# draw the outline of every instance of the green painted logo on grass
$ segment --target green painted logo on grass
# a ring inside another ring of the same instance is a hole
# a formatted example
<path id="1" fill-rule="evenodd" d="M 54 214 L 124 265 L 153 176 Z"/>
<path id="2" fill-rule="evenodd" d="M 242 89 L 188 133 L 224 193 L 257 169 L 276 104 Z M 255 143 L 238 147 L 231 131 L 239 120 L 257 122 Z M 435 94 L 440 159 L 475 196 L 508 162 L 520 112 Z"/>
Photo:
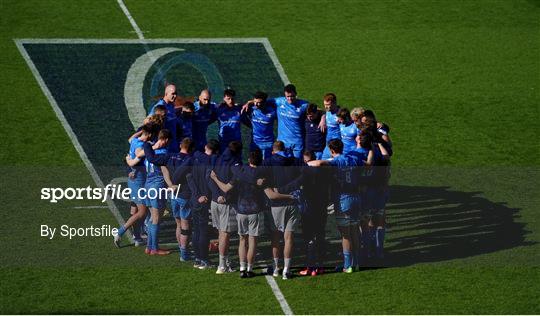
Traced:
<path id="1" fill-rule="evenodd" d="M 283 85 L 283 78 L 277 70 L 276 61 L 272 59 L 272 52 L 268 51 L 264 41 L 240 41 L 228 40 L 222 43 L 216 42 L 206 43 L 176 40 L 140 43 L 136 41 L 117 41 L 111 40 L 86 42 L 79 40 L 46 41 L 42 40 L 34 42 L 30 41 L 22 43 L 25 50 L 77 138 L 88 158 L 105 184 L 117 175 L 109 175 L 100 170 L 101 167 L 119 166 L 128 149 L 127 139 L 133 132 L 135 127 L 140 125 L 148 110 L 162 95 L 165 83 L 175 83 L 179 89 L 179 95 L 185 98 L 194 98 L 203 89 L 208 88 L 212 91 L 214 101 L 220 102 L 224 87 L 231 87 L 237 91 L 237 102 L 243 102 L 250 98 L 256 90 L 266 91 L 271 95 L 279 95 Z M 125 170 L 119 169 L 121 175 Z"/>
<path id="2" fill-rule="evenodd" d="M 148 111 L 162 95 L 166 83 L 176 83 L 180 98 L 193 99 L 203 89 L 209 88 L 213 93 L 213 101 L 220 102 L 224 88 L 231 87 L 237 91 L 237 102 L 243 102 L 251 98 L 253 93 L 258 90 L 266 91 L 270 95 L 280 95 L 286 78 L 267 40 L 263 39 L 236 39 L 187 40 L 181 39 L 140 41 L 136 40 L 95 40 L 69 39 L 33 40 L 17 40 L 18 46 L 41 86 L 68 131 L 73 130 L 74 145 L 80 144 L 79 152 L 82 158 L 87 159 L 102 183 L 116 182 L 127 174 L 123 159 L 129 148 L 127 139 L 142 122 Z M 209 131 L 209 137 L 216 137 L 216 127 Z"/>

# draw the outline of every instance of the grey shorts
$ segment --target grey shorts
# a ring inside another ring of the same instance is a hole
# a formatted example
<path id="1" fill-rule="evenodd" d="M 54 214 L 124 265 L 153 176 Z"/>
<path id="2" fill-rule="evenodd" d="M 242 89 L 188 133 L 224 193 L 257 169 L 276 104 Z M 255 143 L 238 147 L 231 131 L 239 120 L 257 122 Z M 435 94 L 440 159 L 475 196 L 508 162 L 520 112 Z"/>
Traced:
<path id="1" fill-rule="evenodd" d="M 278 231 L 282 232 L 289 231 L 295 231 L 299 221 L 299 214 L 298 209 L 296 205 L 290 205 L 288 206 L 272 206 L 271 209 L 272 216 L 271 223 L 271 229 L 274 231 Z"/>
<path id="2" fill-rule="evenodd" d="M 241 235 L 257 236 L 261 235 L 264 220 L 264 216 L 262 212 L 258 212 L 260 213 L 247 215 L 245 214 L 237 214 L 236 217 L 238 225 L 238 234 Z"/>
<path id="3" fill-rule="evenodd" d="M 227 204 L 220 204 L 213 201 L 211 203 L 210 211 L 212 222 L 212 226 L 221 231 L 229 232 L 234 232 L 237 230 L 236 211 L 235 207 L 231 205 Z"/>

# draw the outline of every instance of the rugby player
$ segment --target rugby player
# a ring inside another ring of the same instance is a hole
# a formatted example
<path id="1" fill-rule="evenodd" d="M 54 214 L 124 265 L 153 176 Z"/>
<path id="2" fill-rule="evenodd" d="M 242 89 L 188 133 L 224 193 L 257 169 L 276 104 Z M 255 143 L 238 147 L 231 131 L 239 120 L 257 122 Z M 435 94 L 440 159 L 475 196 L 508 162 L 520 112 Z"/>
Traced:
<path id="1" fill-rule="evenodd" d="M 268 97 L 266 93 L 259 91 L 255 93 L 253 100 L 248 101 L 243 107 L 243 111 L 247 108 L 246 114 L 247 114 L 248 125 L 252 130 L 252 134 L 250 147 L 250 151 L 261 150 L 263 159 L 269 158 L 271 155 L 273 143 L 275 139 L 274 132 L 274 123 L 277 117 L 277 115 L 275 107 L 267 102 Z"/>
<path id="2" fill-rule="evenodd" d="M 339 107 L 337 104 L 337 96 L 333 93 L 328 93 L 324 95 L 323 100 L 324 108 L 326 112 L 325 115 L 326 127 L 327 127 L 325 144 L 327 144 L 330 140 L 335 139 L 341 139 L 341 135 L 340 126 L 337 120 L 337 112 L 339 111 Z M 322 159 L 327 159 L 331 157 L 330 152 L 327 145 L 326 145 L 322 155 Z"/>
<path id="3" fill-rule="evenodd" d="M 277 140 L 273 145 L 273 152 L 272 156 L 263 162 L 265 174 L 265 178 L 269 180 L 266 186 L 265 193 L 271 202 L 271 209 L 272 219 L 271 223 L 272 251 L 274 263 L 273 270 L 273 276 L 279 276 L 280 238 L 282 233 L 284 237 L 284 247 L 283 251 L 284 263 L 284 267 L 282 275 L 283 279 L 289 279 L 292 275 L 290 271 L 294 239 L 294 232 L 299 221 L 299 215 L 298 204 L 294 195 L 275 192 L 277 188 L 286 186 L 292 182 L 300 176 L 300 168 L 302 164 L 301 160 L 292 157 L 285 152 L 286 148 L 284 142 Z M 295 191 L 300 188 L 294 188 Z"/>
<path id="4" fill-rule="evenodd" d="M 339 124 L 340 128 L 341 139 L 343 144 L 343 154 L 347 154 L 352 151 L 356 149 L 357 144 L 356 143 L 356 138 L 360 131 L 354 122 L 352 121 L 349 110 L 345 108 L 341 108 L 337 114 L 337 120 Z"/>
<path id="5" fill-rule="evenodd" d="M 213 181 L 209 181 L 209 186 L 212 193 L 212 198 L 210 210 L 213 225 L 219 232 L 219 263 L 216 274 L 221 274 L 232 271 L 228 258 L 229 245 L 230 239 L 230 234 L 237 231 L 236 212 L 237 194 L 236 190 L 230 190 L 225 192 L 217 185 L 215 180 L 219 180 L 223 183 L 227 183 L 231 181 L 233 176 L 232 168 L 237 167 L 242 165 L 241 157 L 242 153 L 242 143 L 238 141 L 232 141 L 216 161 L 213 172 L 215 176 Z"/>
<path id="6" fill-rule="evenodd" d="M 171 203 L 171 207 L 176 224 L 176 237 L 179 248 L 180 261 L 186 261 L 190 260 L 189 254 L 187 250 L 188 240 L 190 232 L 191 208 L 189 201 L 191 194 L 189 187 L 186 182 L 186 174 L 190 171 L 191 163 L 191 153 L 193 150 L 193 141 L 189 138 L 184 138 L 181 143 L 180 148 L 180 152 L 172 154 L 168 153 L 164 154 L 155 154 L 152 148 L 148 148 L 148 155 L 147 159 L 153 162 L 153 164 L 160 166 L 165 182 L 172 192 Z"/>
<path id="7" fill-rule="evenodd" d="M 236 188 L 238 193 L 237 212 L 236 218 L 238 223 L 239 245 L 240 278 L 249 278 L 254 276 L 253 268 L 256 250 L 257 240 L 262 228 L 263 220 L 264 198 L 261 186 L 263 184 L 259 167 L 262 161 L 262 155 L 260 150 L 250 152 L 248 160 L 249 166 L 233 167 L 233 179 L 227 184 L 219 180 L 218 176 L 213 171 L 211 177 L 223 192 L 228 193 L 231 189 Z"/>
<path id="8" fill-rule="evenodd" d="M 176 118 L 175 105 L 175 101 L 177 97 L 177 90 L 175 85 L 173 84 L 168 84 L 165 88 L 164 95 L 151 109 L 150 113 L 148 114 L 155 114 L 155 110 L 156 106 L 161 105 L 165 106 L 166 110 L 166 115 L 171 118 Z"/>
<path id="9" fill-rule="evenodd" d="M 145 218 L 147 209 L 144 201 L 139 196 L 139 189 L 144 187 L 146 179 L 146 171 L 144 165 L 144 155 L 143 144 L 151 139 L 153 129 L 151 125 L 143 125 L 141 129 L 140 136 L 131 139 L 129 152 L 126 157 L 126 161 L 130 169 L 128 176 L 128 186 L 131 190 L 130 195 L 131 203 L 136 205 L 131 210 L 131 215 L 124 225 L 120 226 L 118 230 L 118 235 L 114 237 L 114 242 L 117 247 L 120 247 L 121 239 L 124 234 L 129 227 L 133 227 L 133 234 L 135 246 L 140 246 L 143 242 L 140 229 L 140 221 Z"/>
<path id="10" fill-rule="evenodd" d="M 323 114 L 322 111 L 318 110 L 317 105 L 312 103 L 310 103 L 307 108 L 306 112 L 305 129 L 305 143 L 306 151 L 314 153 L 316 159 L 322 159 L 323 152 L 326 144 L 325 140 L 326 138 L 326 132 L 322 130 L 319 125 Z"/>
<path id="11" fill-rule="evenodd" d="M 154 149 L 150 142 L 145 142 L 143 146 L 145 157 L 145 163 L 147 175 L 145 186 L 146 192 L 153 191 L 157 194 L 154 198 L 148 197 L 146 199 L 147 207 L 150 208 L 151 221 L 148 228 L 148 237 L 146 253 L 152 255 L 168 255 L 170 252 L 166 250 L 159 249 L 158 244 L 158 238 L 160 215 L 160 213 L 165 209 L 167 198 L 160 193 L 160 188 L 166 188 L 166 184 L 160 166 L 153 163 L 155 162 L 151 157 L 154 150 L 158 154 L 167 154 L 167 147 L 171 138 L 171 133 L 166 129 L 162 129 L 158 135 L 158 140 L 155 144 Z"/>
<path id="12" fill-rule="evenodd" d="M 201 91 L 197 101 L 194 103 L 193 124 L 193 138 L 195 145 L 196 150 L 201 151 L 205 151 L 205 146 L 207 142 L 207 134 L 208 126 L 215 122 L 217 118 L 216 116 L 217 104 L 211 101 L 212 96 L 209 90 L 207 89 Z"/>
<path id="13" fill-rule="evenodd" d="M 168 111 L 166 106 L 162 104 L 156 104 L 153 109 L 155 115 L 161 116 L 163 123 L 163 128 L 169 130 L 171 137 L 168 147 L 168 152 L 174 153 L 178 153 L 178 144 L 177 140 L 182 138 L 183 129 L 182 128 L 182 123 L 181 119 L 174 114 L 174 116 L 168 115 Z"/>
<path id="14" fill-rule="evenodd" d="M 235 103 L 235 91 L 232 89 L 225 89 L 224 94 L 223 101 L 217 109 L 217 119 L 219 126 L 219 130 L 218 134 L 221 147 L 221 152 L 224 152 L 230 142 L 237 141 L 241 143 L 241 126 L 242 122 L 241 115 L 241 107 Z"/>
<path id="15" fill-rule="evenodd" d="M 208 186 L 209 178 L 210 173 L 214 166 L 220 146 L 218 141 L 211 139 L 206 143 L 204 152 L 195 151 L 192 160 L 192 173 L 187 175 L 187 181 L 191 191 L 192 221 L 193 230 L 192 235 L 192 243 L 195 253 L 194 268 L 205 269 L 211 268 L 208 258 L 209 239 L 208 236 L 208 215 L 210 207 L 211 192 Z"/>
<path id="16" fill-rule="evenodd" d="M 333 139 L 328 144 L 333 160 L 316 160 L 308 162 L 308 165 L 316 167 L 327 165 L 337 167 L 333 171 L 335 178 L 331 185 L 331 194 L 335 209 L 336 223 L 341 234 L 342 240 L 343 258 L 344 262 L 343 267 L 343 272 L 348 273 L 353 273 L 353 259 L 358 250 L 358 218 L 361 204 L 361 198 L 358 190 L 360 181 L 358 167 L 361 167 L 361 161 L 354 155 L 349 155 L 343 154 L 343 150 L 344 146 L 342 141 L 338 139 Z"/>

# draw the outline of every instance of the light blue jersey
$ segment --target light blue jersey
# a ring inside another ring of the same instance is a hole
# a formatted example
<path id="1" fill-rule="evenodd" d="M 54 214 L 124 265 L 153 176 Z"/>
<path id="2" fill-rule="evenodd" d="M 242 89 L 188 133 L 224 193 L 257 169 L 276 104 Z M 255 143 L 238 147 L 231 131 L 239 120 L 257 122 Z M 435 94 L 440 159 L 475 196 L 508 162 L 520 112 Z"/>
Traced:
<path id="1" fill-rule="evenodd" d="M 164 180 L 162 171 L 160 166 L 149 162 L 148 160 L 145 160 L 145 164 L 147 175 L 147 182 L 163 182 Z M 167 151 L 168 152 L 166 148 L 160 148 L 155 150 L 155 154 L 157 155 L 162 154 L 167 154 Z"/>
<path id="2" fill-rule="evenodd" d="M 144 159 L 138 163 L 138 164 L 131 168 L 129 168 L 131 174 L 133 172 L 133 177 L 129 176 L 127 182 L 130 189 L 130 197 L 131 201 L 137 204 L 144 204 L 144 200 L 140 199 L 138 194 L 139 190 L 145 186 L 146 178 L 146 172 L 143 167 L 144 163 Z M 136 156 L 136 150 L 140 148 L 141 149 L 143 148 L 144 142 L 137 138 L 133 138 L 130 143 L 129 157 L 133 160 Z"/>
<path id="3" fill-rule="evenodd" d="M 167 186 L 162 173 L 160 166 L 149 162 L 148 160 L 145 160 L 145 164 L 147 173 L 147 177 L 146 181 L 145 186 L 146 191 L 149 196 L 146 197 L 145 203 L 147 207 L 151 207 L 160 210 L 164 209 L 167 201 L 166 196 L 159 195 L 159 189 L 164 188 Z M 167 149 L 161 148 L 154 151 L 156 155 L 163 154 L 167 154 Z M 154 194 L 151 199 L 150 195 Z"/>
<path id="4" fill-rule="evenodd" d="M 326 124 L 327 128 L 326 141 L 327 142 L 333 139 L 341 139 L 341 136 L 340 125 L 337 120 L 337 113 L 339 109 L 338 107 L 334 113 L 330 112 L 332 111 L 327 111 L 326 114 Z"/>
<path id="5" fill-rule="evenodd" d="M 337 212 L 336 215 L 336 221 L 338 221 L 338 217 L 341 213 L 345 213 L 349 214 L 346 221 L 342 218 L 339 218 L 340 223 L 337 224 L 340 226 L 345 226 L 354 222 L 357 218 L 360 211 L 360 205 L 361 205 L 359 189 L 360 179 L 361 174 L 359 168 L 363 163 L 354 155 L 344 155 L 342 154 L 335 157 L 328 163 L 332 166 L 336 167 L 335 174 L 335 181 L 333 182 L 332 193 L 332 199 Z"/>
<path id="6" fill-rule="evenodd" d="M 278 140 L 283 141 L 286 147 L 293 147 L 294 155 L 299 158 L 301 157 L 304 145 L 303 146 L 304 138 L 304 124 L 308 102 L 297 98 L 293 104 L 288 104 L 286 97 L 280 97 L 269 100 L 275 103 L 278 121 Z"/>
<path id="7" fill-rule="evenodd" d="M 131 140 L 130 144 L 130 148 L 129 153 L 131 159 L 135 159 L 136 155 L 136 150 L 140 148 L 141 150 L 143 147 L 144 143 L 145 142 L 135 137 Z"/>
<path id="8" fill-rule="evenodd" d="M 351 151 L 355 150 L 357 146 L 356 139 L 356 138 L 360 131 L 359 130 L 354 122 L 351 122 L 347 124 L 340 124 L 340 128 L 341 138 L 344 145 L 343 152 L 343 154 L 347 154 Z"/>
<path id="9" fill-rule="evenodd" d="M 272 106 L 267 106 L 262 109 L 257 108 L 253 108 L 251 114 L 252 134 L 252 138 L 255 143 L 268 142 L 274 142 L 275 138 L 274 133 L 274 123 L 277 117 L 276 109 Z"/>

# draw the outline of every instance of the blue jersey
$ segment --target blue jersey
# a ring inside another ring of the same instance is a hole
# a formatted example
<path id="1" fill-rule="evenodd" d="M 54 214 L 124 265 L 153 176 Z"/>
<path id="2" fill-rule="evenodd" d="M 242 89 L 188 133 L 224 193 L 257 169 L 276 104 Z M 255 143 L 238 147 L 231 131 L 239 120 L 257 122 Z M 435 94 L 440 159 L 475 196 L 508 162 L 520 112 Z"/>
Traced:
<path id="1" fill-rule="evenodd" d="M 225 104 L 221 104 L 217 110 L 217 117 L 219 124 L 219 139 L 222 146 L 226 146 L 232 141 L 241 141 L 241 107 L 237 105 L 229 107 Z"/>
<path id="2" fill-rule="evenodd" d="M 131 140 L 130 145 L 129 155 L 132 160 L 136 157 L 136 150 L 140 148 L 141 149 L 143 149 L 144 142 L 139 139 L 136 137 Z M 145 174 L 144 162 L 144 158 L 142 158 L 136 165 L 130 168 L 128 168 L 128 172 L 135 171 L 136 171 L 136 177 L 141 179 L 145 177 L 146 172 Z"/>
<path id="3" fill-rule="evenodd" d="M 360 147 L 357 147 L 352 153 L 351 151 L 351 154 L 354 153 L 358 156 L 361 161 L 367 161 L 369 152 L 371 150 Z"/>
<path id="4" fill-rule="evenodd" d="M 261 109 L 255 107 L 251 109 L 250 116 L 250 120 L 252 128 L 252 138 L 253 142 L 257 143 L 266 142 L 274 142 L 275 138 L 274 133 L 274 122 L 277 117 L 276 109 L 272 106 L 268 105 Z"/>
<path id="5" fill-rule="evenodd" d="M 163 181 L 163 174 L 161 170 L 161 166 L 151 163 L 147 160 L 145 160 L 145 163 L 147 175 L 147 181 L 150 182 L 154 180 Z M 167 154 L 167 149 L 163 148 L 158 148 L 160 149 L 155 150 L 155 154 L 158 155 L 163 154 Z"/>
<path id="6" fill-rule="evenodd" d="M 340 125 L 337 121 L 337 111 L 340 109 L 338 108 L 335 113 L 330 112 L 332 111 L 327 111 L 326 114 L 326 124 L 327 128 L 326 135 L 326 142 L 327 142 L 333 139 L 341 139 L 341 134 Z"/>
<path id="7" fill-rule="evenodd" d="M 148 114 L 154 114 L 156 106 L 160 105 L 164 105 L 166 107 L 167 111 L 167 117 L 170 118 L 176 118 L 175 106 L 174 103 L 168 103 L 166 102 L 162 99 L 160 99 L 151 109 L 150 113 Z"/>
<path id="8" fill-rule="evenodd" d="M 356 139 L 357 135 L 359 134 L 359 130 L 354 122 L 350 122 L 348 125 L 344 124 L 340 124 L 340 128 L 341 138 L 344 145 L 343 152 L 345 154 L 349 153 L 351 151 L 355 150 L 357 146 Z"/>
<path id="9" fill-rule="evenodd" d="M 216 121 L 216 116 L 217 108 L 216 104 L 212 102 L 205 106 L 200 105 L 199 101 L 195 101 L 194 106 L 195 110 L 192 119 L 192 133 L 193 139 L 196 145 L 197 149 L 202 150 L 207 142 L 206 136 L 209 125 Z"/>
<path id="10" fill-rule="evenodd" d="M 144 141 L 141 140 L 136 137 L 135 137 L 131 140 L 130 144 L 130 148 L 129 153 L 131 159 L 134 159 L 136 156 L 136 150 L 140 148 L 141 149 L 143 149 Z"/>
<path id="11" fill-rule="evenodd" d="M 308 104 L 308 102 L 297 98 L 294 104 L 289 104 L 285 97 L 280 97 L 270 100 L 270 101 L 275 103 L 278 121 L 278 140 L 283 141 L 287 147 L 288 146 L 295 145 L 299 147 L 303 147 L 304 133 L 304 125 L 305 115 Z"/>
<path id="12" fill-rule="evenodd" d="M 336 170 L 333 172 L 336 180 L 333 184 L 333 191 L 337 194 L 346 194 L 357 193 L 359 187 L 361 174 L 360 173 L 359 167 L 363 165 L 362 161 L 360 161 L 356 155 L 347 155 L 342 154 L 335 157 L 329 162 L 330 166 L 336 167 Z"/>

